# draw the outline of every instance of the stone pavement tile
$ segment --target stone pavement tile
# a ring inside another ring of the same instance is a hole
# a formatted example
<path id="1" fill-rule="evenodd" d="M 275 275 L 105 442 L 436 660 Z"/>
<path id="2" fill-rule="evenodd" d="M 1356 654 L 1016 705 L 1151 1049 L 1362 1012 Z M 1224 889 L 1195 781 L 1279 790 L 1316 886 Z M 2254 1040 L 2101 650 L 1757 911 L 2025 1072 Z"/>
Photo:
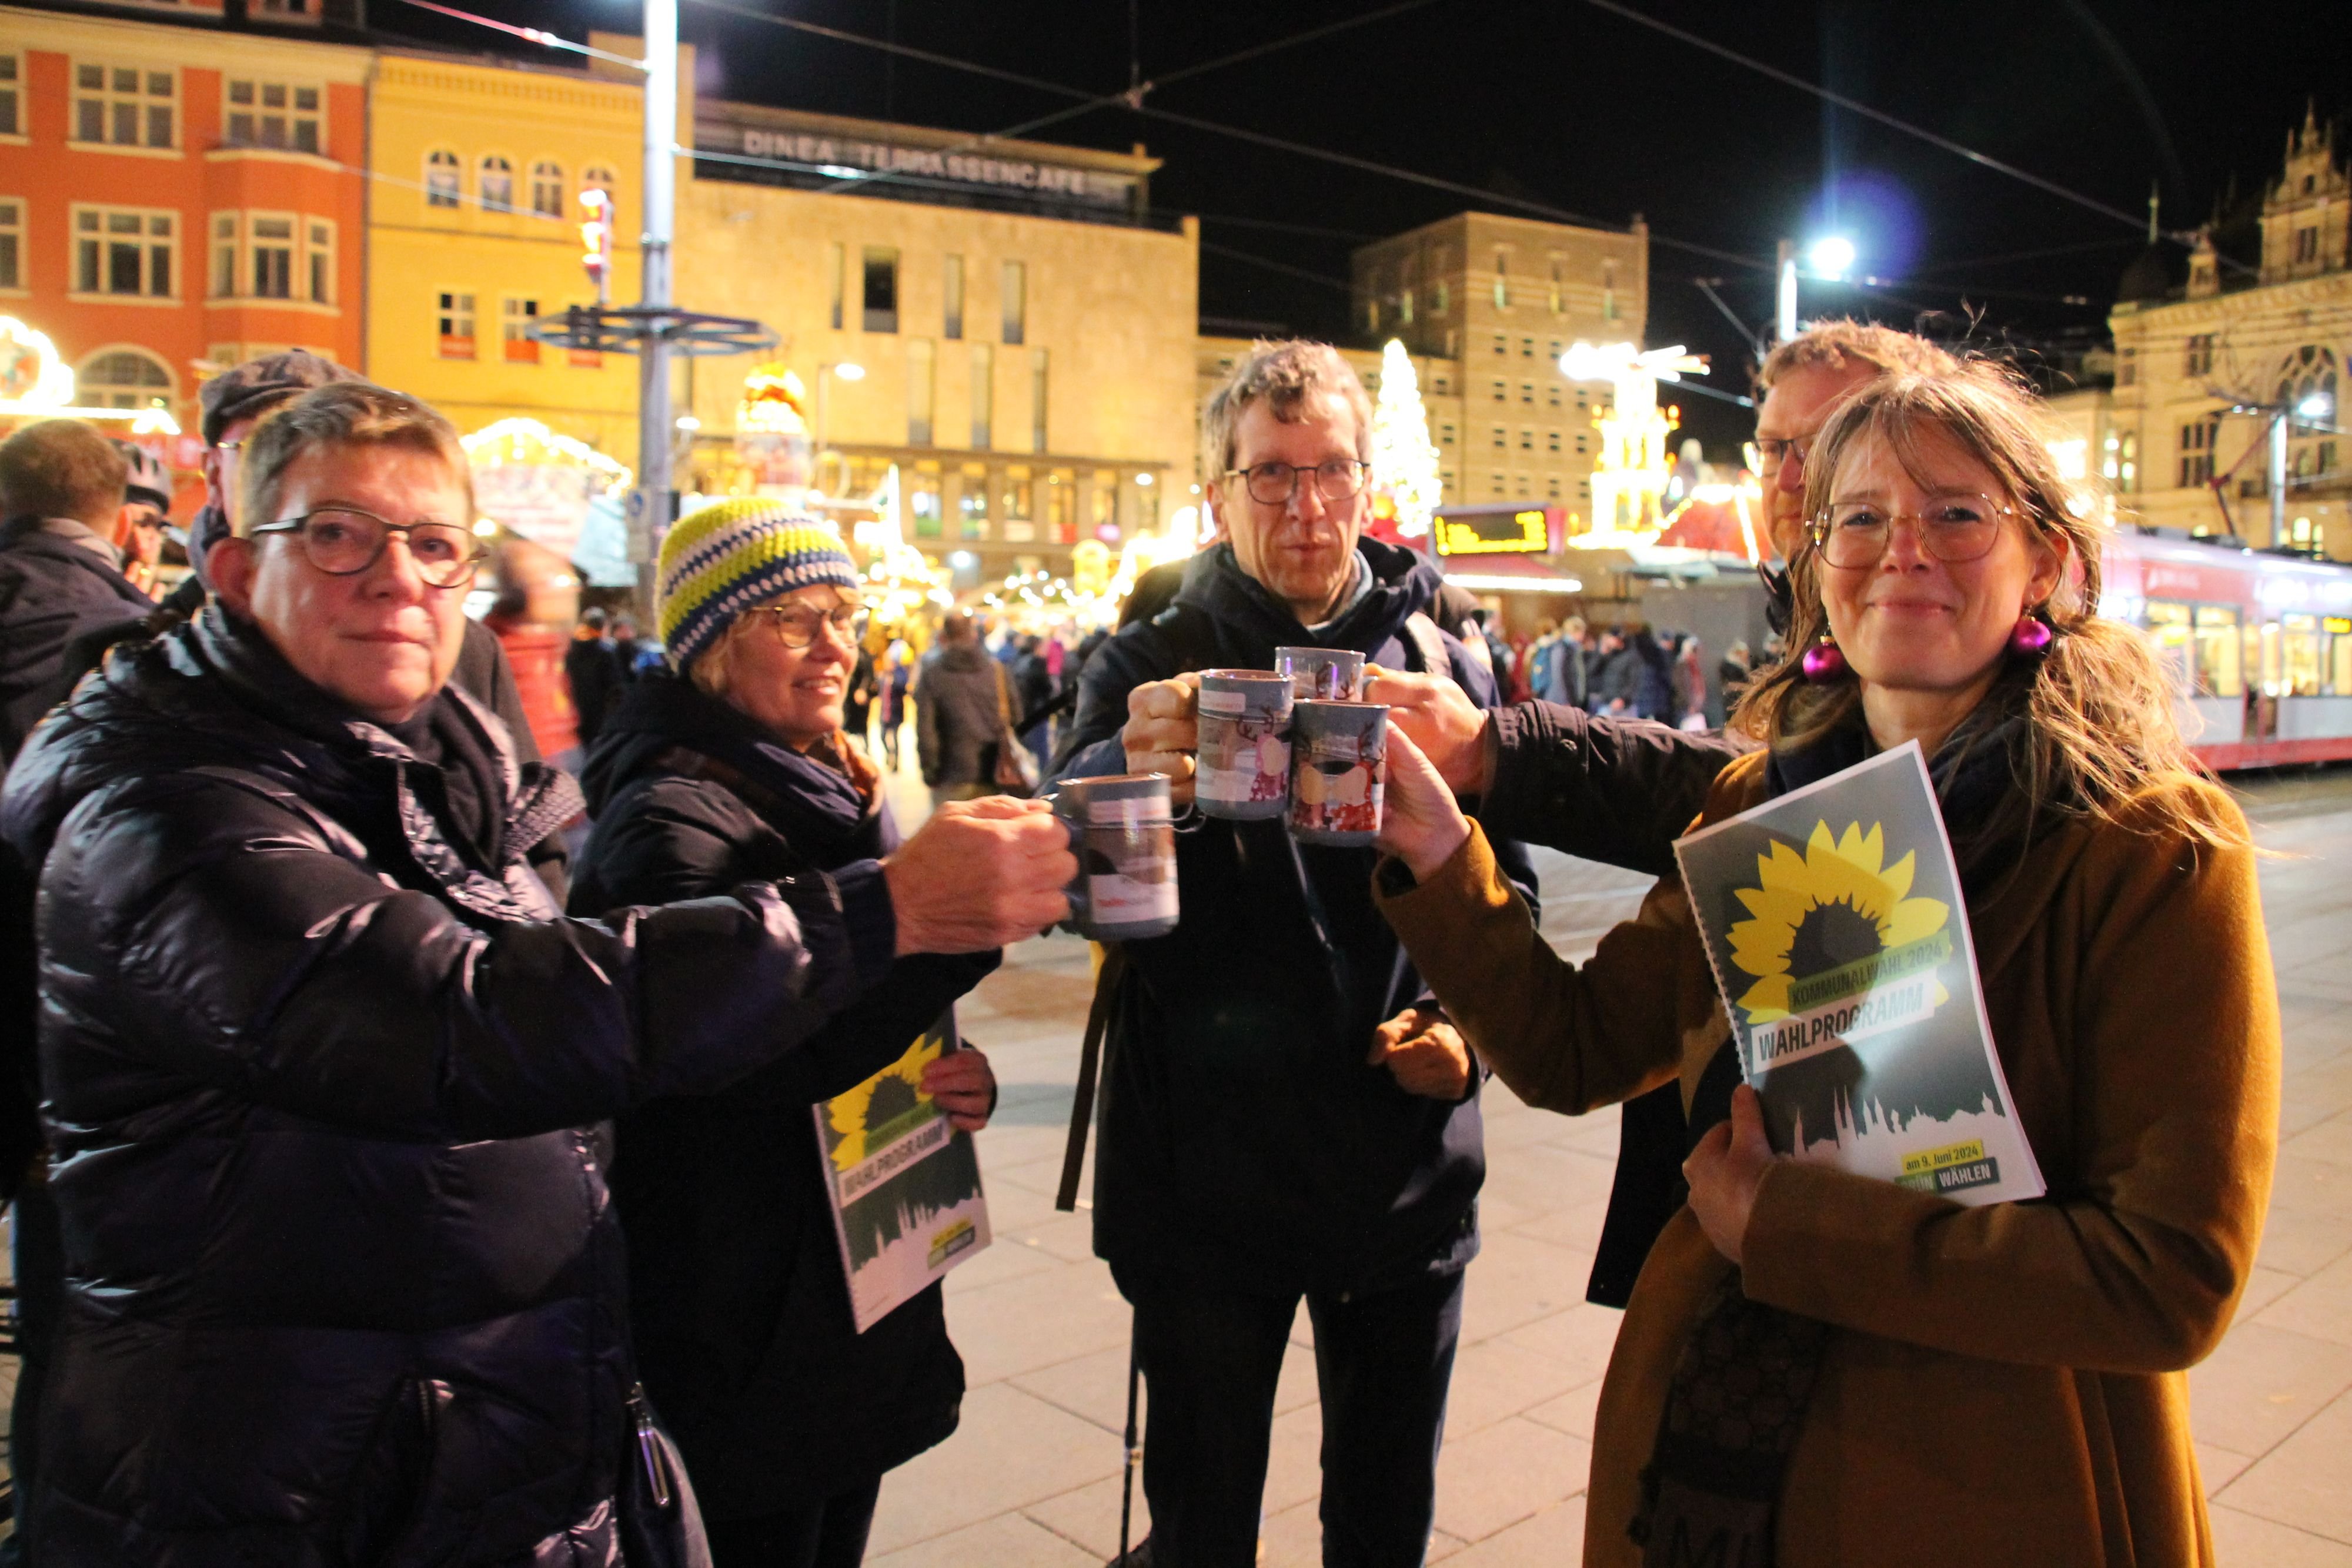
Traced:
<path id="1" fill-rule="evenodd" d="M 1597 1426 L 1597 1404 L 1603 1380 L 1596 1377 L 1560 1396 L 1526 1411 L 1528 1418 L 1592 1442 Z"/>
<path id="2" fill-rule="evenodd" d="M 1449 1560 L 1457 1568 L 1563 1568 L 1580 1560 L 1587 1500 L 1580 1494 L 1549 1507 L 1470 1547 Z"/>
<path id="3" fill-rule="evenodd" d="M 1490 1160 L 1486 1189 L 1522 1209 L 1542 1211 L 1606 1197 L 1614 1176 L 1613 1161 L 1540 1143 L 1507 1151 L 1504 1157 Z"/>
<path id="4" fill-rule="evenodd" d="M 1320 1568 L 1322 1562 L 1319 1500 L 1311 1499 L 1269 1514 L 1261 1528 L 1259 1568 Z"/>
<path id="5" fill-rule="evenodd" d="M 2347 1464 L 2347 1451 L 2352 1451 L 2352 1395 L 2341 1396 L 2268 1454 L 2259 1458 L 2215 1497 L 2234 1509 L 2352 1545 L 2352 1464 Z"/>
<path id="6" fill-rule="evenodd" d="M 1472 1344 L 1581 1302 L 1592 1256 L 1517 1231 L 1497 1231 L 1483 1236 L 1480 1254 L 1469 1266 L 1464 1301 L 1463 1343 Z"/>
<path id="7" fill-rule="evenodd" d="M 2340 954 L 2289 967 L 2281 966 L 2279 977 L 2281 991 L 2298 995 L 2335 999 L 2352 1004 L 2352 978 L 2346 977 Z"/>
<path id="8" fill-rule="evenodd" d="M 951 1276 L 960 1289 L 975 1289 L 1015 1279 L 1059 1265 L 1061 1261 L 1019 1235 L 1011 1235 L 1001 1229 L 993 1229 L 990 1245 L 958 1266 Z M 997 1218 L 992 1204 L 992 1226 Z"/>
<path id="9" fill-rule="evenodd" d="M 1599 1378 L 1606 1370 L 1622 1314 L 1615 1309 L 1583 1303 L 1512 1331 L 1507 1337 L 1510 1343 L 1565 1363 L 1580 1372 L 1580 1379 Z"/>
<path id="10" fill-rule="evenodd" d="M 1097 1565 L 1112 1562 L 1118 1551 L 1122 1479 L 1115 1475 L 1028 1507 L 1024 1516 L 1081 1547 Z M 1139 1473 L 1134 1489 L 1129 1535 L 1130 1547 L 1150 1534 L 1150 1513 Z"/>
<path id="11" fill-rule="evenodd" d="M 988 1176 L 992 1183 L 1017 1185 L 1051 1199 L 1057 1192 L 1064 1163 L 1063 1150 L 1057 1146 L 1043 1155 L 1014 1163 L 999 1156 L 988 1166 Z M 1082 1186 L 1081 1196 L 1088 1195 Z"/>
<path id="12" fill-rule="evenodd" d="M 2193 1445 L 2204 1491 L 2209 1499 L 2216 1495 L 2252 1462 L 2251 1457 L 2199 1441 Z"/>
<path id="13" fill-rule="evenodd" d="M 1486 1145 L 1490 1153 L 1552 1140 L 1570 1119 L 1527 1106 L 1500 1081 L 1492 1081 L 1481 1093 Z"/>
<path id="14" fill-rule="evenodd" d="M 1608 1200 L 1606 1193 L 1577 1202 L 1566 1203 L 1517 1227 L 1520 1233 L 1566 1248 L 1590 1258 L 1596 1252 L 1606 1218 Z M 1581 1283 L 1577 1293 L 1582 1295 Z"/>
<path id="15" fill-rule="evenodd" d="M 1501 1339 L 1490 1339 L 1458 1352 L 1451 1381 L 1445 1428 L 1447 1443 L 1541 1405 L 1576 1385 L 1585 1376 L 1581 1370 Z"/>
<path id="16" fill-rule="evenodd" d="M 2263 1456 L 2352 1384 L 2352 1348 L 2268 1325 L 2250 1322 L 2235 1325 L 2214 1354 L 2189 1373 L 2191 1427 L 2195 1438 L 2250 1456 Z"/>
<path id="17" fill-rule="evenodd" d="M 2281 998 L 2284 1030 L 2284 1067 L 2290 1075 L 2340 1059 L 2347 1051 L 2352 1051 L 2352 1010 L 2336 999 L 2301 995 L 2291 997 L 2283 992 Z"/>
<path id="18" fill-rule="evenodd" d="M 2352 1547 L 2218 1504 L 2210 1510 L 2219 1568 L 2352 1568 Z"/>
<path id="19" fill-rule="evenodd" d="M 1319 1405 L 1318 1373 L 1310 1335 L 1305 1344 L 1293 1343 L 1286 1351 L 1278 1379 L 1275 1407 L 1277 1417 L 1311 1404 Z"/>
<path id="20" fill-rule="evenodd" d="M 2288 1138 L 2282 1147 L 2282 1154 L 2320 1160 L 2341 1165 L 2352 1165 L 2352 1110 L 2339 1111 Z"/>
<path id="21" fill-rule="evenodd" d="M 1261 1505 L 1269 1516 L 1319 1498 L 1321 1488 L 1320 1457 L 1321 1427 L 1319 1403 L 1311 1403 L 1276 1418 L 1273 1426 L 1266 1478 Z"/>
<path id="22" fill-rule="evenodd" d="M 2273 1211 L 2286 1209 L 2339 1218 L 2352 1218 L 2352 1166 L 2283 1152 L 2277 1161 L 2272 1200 Z"/>
<path id="23" fill-rule="evenodd" d="M 884 1481 L 870 1547 L 876 1556 L 946 1536 L 1118 1472 L 1122 1460 L 1119 1445 L 1094 1425 L 1006 1385 L 973 1387 L 963 1399 L 961 1429 L 944 1443 L 891 1472 Z M 941 1562 L 1026 1563 L 1019 1555 L 993 1558 L 947 1558 Z"/>
<path id="24" fill-rule="evenodd" d="M 2297 1284 L 2254 1315 L 2255 1322 L 2352 1346 L 2352 1255 L 2347 1255 Z"/>
<path id="25" fill-rule="evenodd" d="M 2352 1107 L 2352 1055 L 2340 1055 L 2324 1063 L 2290 1072 L 2283 1083 L 2281 1125 L 2283 1136 L 2292 1138 Z"/>
<path id="26" fill-rule="evenodd" d="M 1585 1441 L 1518 1416 L 1445 1442 L 1438 1467 L 1437 1527 L 1465 1540 L 1479 1542 L 1555 1502 L 1581 1492 L 1588 1484 L 1592 1449 Z"/>
<path id="27" fill-rule="evenodd" d="M 2237 1307 L 2235 1316 L 2238 1321 L 2255 1319 L 2272 1303 L 2301 1284 L 2301 1277 L 2282 1270 L 2264 1268 L 2258 1264 L 2250 1273 L 2247 1284 Z M 2284 1323 L 2277 1326 L 2295 1327 L 2299 1325 Z"/>
<path id="28" fill-rule="evenodd" d="M 986 1520 L 940 1537 L 867 1559 L 868 1568 L 1097 1568 L 1100 1561 L 1045 1527 L 1014 1513 Z"/>
<path id="29" fill-rule="evenodd" d="M 1609 1161 L 1613 1168 L 1621 1139 L 1622 1117 L 1620 1107 L 1612 1106 L 1580 1116 L 1566 1116 L 1538 1112 L 1549 1119 L 1549 1135 L 1544 1140 L 1549 1146 L 1574 1151 Z"/>
<path id="30" fill-rule="evenodd" d="M 1124 1434 L 1129 1348 L 1124 1338 L 1117 1345 L 1012 1376 L 1007 1381 L 1013 1386 L 1097 1425 L 1115 1437 Z M 1143 1404 L 1139 1382 L 1139 1419 Z"/>
<path id="31" fill-rule="evenodd" d="M 2304 1277 L 2315 1273 L 2352 1250 L 2352 1214 L 2306 1213 L 2273 1207 L 2266 1217 L 2257 1264 Z"/>
<path id="32" fill-rule="evenodd" d="M 1115 1291 L 1107 1265 L 1096 1262 L 1070 1264 L 1004 1282 L 959 1291 L 956 1275 L 950 1275 L 947 1309 L 971 1385 L 977 1385 L 1066 1361 L 1072 1356 L 1127 1343 L 1130 1327 L 1130 1311 Z"/>

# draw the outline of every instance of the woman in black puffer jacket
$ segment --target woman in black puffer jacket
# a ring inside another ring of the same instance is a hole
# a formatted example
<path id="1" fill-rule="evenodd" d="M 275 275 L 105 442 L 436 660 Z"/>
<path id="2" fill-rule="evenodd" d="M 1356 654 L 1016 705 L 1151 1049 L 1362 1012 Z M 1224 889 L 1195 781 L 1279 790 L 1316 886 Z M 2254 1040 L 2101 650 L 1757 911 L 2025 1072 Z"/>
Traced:
<path id="1" fill-rule="evenodd" d="M 811 1107 L 885 1069 L 998 962 L 987 955 L 904 957 L 799 1054 L 717 1094 L 666 1097 L 621 1119 L 612 1183 L 629 1247 L 633 1327 L 646 1385 L 678 1439 L 703 1509 L 717 1568 L 834 1568 L 860 1562 L 882 1475 L 953 1432 L 965 1384 L 935 1284 L 859 1334 L 854 1327 Z M 898 842 L 876 768 L 841 731 L 844 695 L 856 658 L 856 572 L 835 538 L 763 503 L 731 503 L 740 516 L 700 514 L 664 549 L 663 641 L 680 674 L 651 673 L 628 688 L 585 769 L 595 825 L 573 880 L 571 906 L 583 915 L 645 900 L 691 897 L 798 864 L 852 877 Z M 984 1056 L 963 1049 L 929 1064 L 923 1086 L 968 1130 L 983 1125 L 994 1098 Z M 672 557 L 694 559 L 706 594 L 689 610 L 673 589 Z"/>

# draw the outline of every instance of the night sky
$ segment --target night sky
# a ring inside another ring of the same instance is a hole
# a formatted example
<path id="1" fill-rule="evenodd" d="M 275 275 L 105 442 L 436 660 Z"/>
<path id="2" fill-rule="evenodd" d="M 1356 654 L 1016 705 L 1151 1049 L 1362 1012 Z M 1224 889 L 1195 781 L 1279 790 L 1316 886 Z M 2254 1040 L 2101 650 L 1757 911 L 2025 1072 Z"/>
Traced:
<path id="1" fill-rule="evenodd" d="M 1751 328 L 1768 317 L 1774 242 L 1837 229 L 1857 244 L 1860 270 L 1895 282 L 1877 288 L 1807 286 L 1805 314 L 1844 312 L 2041 351 L 2094 338 L 2145 233 L 1580 1 L 1437 0 L 1152 89 L 1145 107 L 1271 135 L 1619 225 L 1642 212 L 1653 227 L 1650 343 L 1685 342 L 1714 360 L 1713 384 L 1745 392 L 1749 350 L 1692 278 L 1718 278 L 1725 301 Z M 2352 109 L 2344 0 L 1891 0 L 1731 5 L 1691 0 L 1626 0 L 1633 8 L 2144 220 L 2151 181 L 2161 189 L 2166 228 L 2189 229 L 2277 174 L 2285 134 L 2315 99 L 2323 122 Z M 1373 1 L 1241 5 L 1227 0 L 682 0 L 682 35 L 701 48 L 700 91 L 780 106 L 997 133 L 1073 104 L 1070 97 L 776 26 L 755 16 L 782 15 L 1101 96 L 1127 87 L 1133 55 L 1147 83 L 1222 56 L 1389 8 Z M 1347 258 L 1352 246 L 1489 202 L 1258 146 L 1114 104 L 1057 121 L 1037 139 L 1121 149 L 1139 140 L 1167 162 L 1152 186 L 1155 207 L 1202 215 L 1202 313 L 1215 330 L 1244 321 L 1333 338 L 1348 333 Z M 476 0 L 467 8 L 583 38 L 591 26 L 635 33 L 640 10 L 625 0 Z M 373 0 L 378 30 L 517 57 L 573 62 L 391 0 Z M 1686 398 L 1685 423 L 1721 458 L 1748 433 L 1745 410 Z"/>

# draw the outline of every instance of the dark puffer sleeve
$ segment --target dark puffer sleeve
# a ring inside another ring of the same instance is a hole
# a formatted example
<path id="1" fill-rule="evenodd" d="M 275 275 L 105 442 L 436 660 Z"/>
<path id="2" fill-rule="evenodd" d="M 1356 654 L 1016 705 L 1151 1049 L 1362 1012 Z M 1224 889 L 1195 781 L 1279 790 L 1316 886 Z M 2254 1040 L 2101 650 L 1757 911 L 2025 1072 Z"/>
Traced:
<path id="1" fill-rule="evenodd" d="M 1655 875 L 1675 873 L 1672 844 L 1696 819 L 1717 774 L 1745 747 L 1719 735 L 1696 735 L 1653 722 L 1593 717 L 1576 709 L 1537 700 L 1496 709 L 1489 733 L 1489 787 L 1476 815 L 1491 835 L 1545 845 L 1562 852 Z"/>
<path id="2" fill-rule="evenodd" d="M 393 886 L 331 846 L 333 829 L 267 784 L 184 774 L 134 782 L 89 797 L 69 815 L 44 869 L 41 895 L 49 1009 L 105 1022 L 111 1048 L 48 1078 L 75 1088 L 51 1108 L 64 1124 L 129 1113 L 155 1094 L 155 1070 L 277 1108 L 376 1134 L 440 1143 L 519 1136 L 599 1121 L 656 1095 L 715 1090 L 793 1049 L 851 1000 L 857 987 L 834 885 L 817 875 L 750 885 L 725 896 L 482 932 L 463 924 L 435 898 Z"/>

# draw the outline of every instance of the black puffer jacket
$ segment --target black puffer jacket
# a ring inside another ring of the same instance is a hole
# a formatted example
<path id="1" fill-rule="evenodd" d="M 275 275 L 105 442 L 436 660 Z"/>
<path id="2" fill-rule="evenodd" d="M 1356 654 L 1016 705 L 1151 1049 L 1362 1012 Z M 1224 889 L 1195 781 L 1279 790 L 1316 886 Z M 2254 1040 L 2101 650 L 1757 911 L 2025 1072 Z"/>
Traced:
<path id="1" fill-rule="evenodd" d="M 848 1090 L 895 1061 L 926 1027 L 998 965 L 993 951 L 964 956 L 907 956 L 803 1050 L 718 1094 L 663 1099 L 621 1119 L 612 1183 L 629 1245 L 634 1331 L 645 1382 L 681 1446 L 706 1514 L 736 1519 L 808 1506 L 902 1463 L 953 1432 L 965 1384 L 936 1285 L 857 1334 L 825 1191 L 811 1105 Z M 579 864 L 571 905 L 581 913 L 730 887 L 800 861 L 836 873 L 872 863 L 898 842 L 885 803 L 865 800 L 839 769 L 789 751 L 729 706 L 664 673 L 629 686 L 584 774 L 597 823 Z"/>
<path id="2" fill-rule="evenodd" d="M 301 681 L 257 632 L 213 610 L 156 643 L 125 645 L 37 731 L 0 796 L 0 830 L 27 862 L 41 864 L 42 1060 L 69 1274 L 65 1326 L 47 1388 L 36 1517 L 45 1560 L 71 1564 L 602 1564 L 614 1531 L 609 1502 L 628 1442 L 624 1264 L 592 1124 L 654 1096 L 720 1087 L 811 1035 L 887 961 L 892 940 L 885 891 L 804 871 L 698 903 L 582 922 L 559 919 L 519 854 L 577 799 L 553 774 L 519 775 L 494 720 L 456 693 L 439 698 L 498 770 L 490 860 L 452 841 L 441 772 Z"/>

